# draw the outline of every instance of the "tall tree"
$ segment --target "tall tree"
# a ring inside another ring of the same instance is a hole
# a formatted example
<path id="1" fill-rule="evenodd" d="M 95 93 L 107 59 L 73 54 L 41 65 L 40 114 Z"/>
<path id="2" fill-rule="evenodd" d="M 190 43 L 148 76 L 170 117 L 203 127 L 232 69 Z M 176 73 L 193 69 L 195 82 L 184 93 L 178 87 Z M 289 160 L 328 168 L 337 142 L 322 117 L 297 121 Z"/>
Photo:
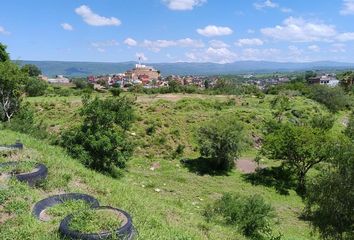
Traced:
<path id="1" fill-rule="evenodd" d="M 0 44 L 0 62 L 4 62 L 5 61 L 10 60 L 9 54 L 6 51 L 7 46 L 2 44 L 1 42 Z"/>
<path id="2" fill-rule="evenodd" d="M 22 71 L 23 71 L 29 75 L 31 77 L 37 77 L 42 74 L 42 72 L 36 65 L 32 64 L 26 64 L 22 67 Z"/>
<path id="3" fill-rule="evenodd" d="M 349 240 L 354 239 L 354 146 L 352 142 L 344 139 L 340 139 L 337 144 L 333 144 L 331 153 L 333 156 L 330 162 L 322 167 L 321 173 L 312 179 L 308 186 L 308 189 L 306 197 L 306 211 L 312 221 L 313 226 L 318 229 L 324 239 L 343 240 Z"/>
<path id="4" fill-rule="evenodd" d="M 18 110 L 20 106 L 21 96 L 23 92 L 23 84 L 26 80 L 28 76 L 22 72 L 18 66 L 10 61 L 6 61 L 4 62 L 0 62 L 0 119 L 3 121 L 9 121 L 12 117 Z"/>
<path id="5" fill-rule="evenodd" d="M 322 129 L 305 126 L 299 126 L 288 123 L 281 124 L 272 132 L 265 137 L 261 152 L 264 155 L 270 158 L 270 159 L 281 160 L 295 170 L 298 178 L 298 192 L 302 195 L 305 191 L 305 186 L 306 176 L 309 170 L 317 164 L 327 159 L 327 150 L 330 143 L 329 137 Z"/>

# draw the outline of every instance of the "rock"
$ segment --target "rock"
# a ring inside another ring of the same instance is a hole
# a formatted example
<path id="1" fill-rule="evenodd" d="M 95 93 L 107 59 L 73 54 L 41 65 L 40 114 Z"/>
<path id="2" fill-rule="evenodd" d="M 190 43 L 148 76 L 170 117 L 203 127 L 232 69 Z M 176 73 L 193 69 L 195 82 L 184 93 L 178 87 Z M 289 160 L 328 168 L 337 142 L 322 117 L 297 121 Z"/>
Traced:
<path id="1" fill-rule="evenodd" d="M 150 168 L 151 171 L 153 171 L 160 168 L 161 167 L 160 163 L 153 163 Z"/>

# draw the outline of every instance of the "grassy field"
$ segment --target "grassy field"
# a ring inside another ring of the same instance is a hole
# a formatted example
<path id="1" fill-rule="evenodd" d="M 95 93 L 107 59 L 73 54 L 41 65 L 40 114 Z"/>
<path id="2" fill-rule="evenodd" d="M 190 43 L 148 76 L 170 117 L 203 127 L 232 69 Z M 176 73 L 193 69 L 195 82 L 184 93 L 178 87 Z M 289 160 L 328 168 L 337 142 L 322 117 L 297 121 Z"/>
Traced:
<path id="1" fill-rule="evenodd" d="M 57 232 L 59 221 L 55 220 L 48 222 L 40 222 L 31 216 L 31 209 L 35 202 L 47 196 L 67 192 L 77 192 L 90 194 L 97 198 L 102 205 L 108 205 L 126 210 L 132 215 L 134 224 L 139 232 L 139 239 L 171 239 L 176 240 L 199 239 L 245 239 L 235 228 L 220 222 L 207 222 L 202 213 L 208 204 L 216 200 L 225 192 L 234 192 L 246 195 L 253 194 L 260 194 L 275 208 L 277 215 L 274 231 L 283 233 L 284 239 L 293 240 L 318 239 L 317 235 L 312 233 L 309 223 L 301 220 L 300 216 L 304 206 L 301 199 L 291 188 L 287 194 L 280 194 L 274 186 L 254 185 L 247 180 L 247 176 L 236 170 L 225 176 L 198 175 L 180 162 L 182 158 L 192 159 L 198 157 L 198 153 L 194 133 L 201 123 L 217 115 L 228 114 L 236 116 L 244 123 L 253 143 L 243 157 L 252 158 L 256 156 L 257 138 L 262 137 L 264 121 L 272 117 L 269 103 L 273 97 L 268 95 L 264 100 L 251 97 L 184 95 L 167 95 L 145 96 L 137 96 L 137 120 L 131 131 L 131 137 L 135 140 L 137 147 L 133 158 L 129 162 L 126 170 L 120 179 L 115 179 L 87 169 L 75 159 L 70 158 L 62 148 L 50 145 L 44 141 L 35 139 L 29 136 L 7 130 L 0 130 L 0 143 L 11 143 L 20 138 L 26 148 L 21 152 L 1 157 L 0 161 L 19 160 L 31 160 L 47 164 L 49 171 L 48 179 L 38 187 L 33 189 L 26 185 L 13 180 L 4 187 L 0 187 L 0 239 L 60 239 Z M 56 136 L 62 130 L 79 122 L 80 117 L 77 111 L 81 104 L 80 97 L 41 97 L 27 99 L 36 108 L 37 118 L 48 126 L 48 130 Z M 306 98 L 294 97 L 291 101 L 293 110 L 298 110 L 309 116 L 317 111 L 324 112 L 325 108 Z M 347 113 L 339 113 L 333 131 L 341 131 Z M 179 144 L 186 146 L 184 156 L 173 159 L 172 154 Z M 277 165 L 278 163 L 265 161 L 264 164 Z M 150 169 L 152 165 L 159 166 L 155 171 Z"/>

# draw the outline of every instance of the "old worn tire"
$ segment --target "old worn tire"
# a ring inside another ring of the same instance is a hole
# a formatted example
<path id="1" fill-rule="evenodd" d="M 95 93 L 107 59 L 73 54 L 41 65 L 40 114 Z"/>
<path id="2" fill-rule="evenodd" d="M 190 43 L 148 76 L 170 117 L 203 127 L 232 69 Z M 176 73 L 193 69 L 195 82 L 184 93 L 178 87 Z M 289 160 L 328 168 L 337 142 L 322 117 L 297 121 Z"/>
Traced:
<path id="1" fill-rule="evenodd" d="M 64 194 L 56 195 L 46 198 L 36 203 L 33 208 L 32 213 L 34 216 L 40 220 L 40 214 L 46 209 L 56 205 L 61 204 L 67 201 L 72 200 L 82 200 L 89 204 L 92 208 L 96 208 L 100 206 L 98 200 L 91 196 L 86 194 L 74 193 L 67 193 L 69 194 Z"/>
<path id="2" fill-rule="evenodd" d="M 47 167 L 45 165 L 41 164 L 37 164 L 36 166 L 37 170 L 35 172 L 27 173 L 16 174 L 12 175 L 14 176 L 20 181 L 28 183 L 31 186 L 35 186 L 38 182 L 43 180 L 47 177 L 48 171 Z M 7 163 L 2 163 L 1 162 L 0 167 L 5 166 L 13 166 L 20 163 L 21 162 L 5 162 Z"/>
<path id="3" fill-rule="evenodd" d="M 73 215 L 71 214 L 64 218 L 60 224 L 59 231 L 61 235 L 64 239 L 73 239 L 90 240 L 94 240 L 109 239 L 113 236 L 111 232 L 94 233 L 83 233 L 76 231 L 70 230 L 69 225 Z M 135 230 L 132 223 L 132 219 L 130 215 L 126 212 L 122 210 L 119 209 L 106 206 L 102 206 L 104 207 L 99 207 L 96 209 L 107 209 L 116 211 L 122 213 L 127 219 L 127 223 L 123 226 L 119 228 L 115 231 L 119 239 L 126 240 L 130 240 L 134 239 L 136 231 Z"/>

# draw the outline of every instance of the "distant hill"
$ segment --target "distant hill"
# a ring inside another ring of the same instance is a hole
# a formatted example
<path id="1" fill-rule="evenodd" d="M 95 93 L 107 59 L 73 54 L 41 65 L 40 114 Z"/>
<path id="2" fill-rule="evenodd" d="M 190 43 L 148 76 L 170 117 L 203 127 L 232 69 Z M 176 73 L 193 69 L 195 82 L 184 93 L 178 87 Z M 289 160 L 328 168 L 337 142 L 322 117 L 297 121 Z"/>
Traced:
<path id="1" fill-rule="evenodd" d="M 146 64 L 152 66 L 161 71 L 164 76 L 173 74 L 178 75 L 206 75 L 229 74 L 256 73 L 282 72 L 311 70 L 335 70 L 354 69 L 354 63 L 346 63 L 327 61 L 302 63 L 282 62 L 254 61 L 240 61 L 226 64 L 208 63 L 188 63 L 184 62 L 174 63 L 152 63 Z M 41 68 L 44 74 L 50 76 L 58 75 L 73 76 L 81 76 L 94 75 L 124 72 L 129 69 L 133 68 L 136 62 L 107 63 L 101 62 L 75 62 L 53 61 L 19 61 L 19 64 L 34 64 Z"/>

